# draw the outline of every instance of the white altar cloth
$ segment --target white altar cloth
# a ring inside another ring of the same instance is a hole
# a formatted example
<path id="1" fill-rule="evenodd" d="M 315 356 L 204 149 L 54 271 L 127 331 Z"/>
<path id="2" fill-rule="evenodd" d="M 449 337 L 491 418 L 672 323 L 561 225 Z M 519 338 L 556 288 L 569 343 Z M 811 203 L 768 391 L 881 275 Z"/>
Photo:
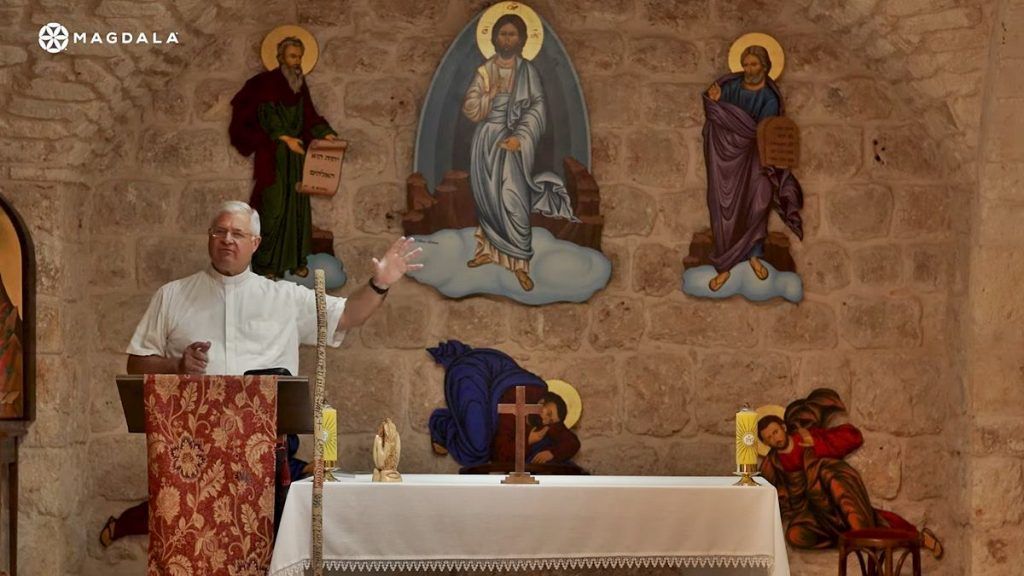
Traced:
<path id="1" fill-rule="evenodd" d="M 328 570 L 396 572 L 402 570 L 524 570 L 654 566 L 731 569 L 728 574 L 743 573 L 789 576 L 789 569 L 776 492 L 771 486 L 733 487 L 734 477 L 540 476 L 540 485 L 500 485 L 500 475 L 406 475 L 396 484 L 371 483 L 368 474 L 324 484 L 324 557 Z M 269 576 L 297 576 L 305 573 L 311 554 L 311 481 L 305 480 L 291 485 L 273 555 Z"/>

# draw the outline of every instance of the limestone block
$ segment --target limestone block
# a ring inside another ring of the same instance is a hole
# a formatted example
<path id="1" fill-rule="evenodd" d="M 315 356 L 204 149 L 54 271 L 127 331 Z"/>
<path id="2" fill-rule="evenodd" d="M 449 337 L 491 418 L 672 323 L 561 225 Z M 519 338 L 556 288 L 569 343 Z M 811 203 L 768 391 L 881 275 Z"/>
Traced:
<path id="1" fill-rule="evenodd" d="M 694 368 L 693 362 L 689 356 L 676 354 L 646 352 L 625 358 L 623 362 L 623 379 L 625 386 L 624 406 L 626 417 L 626 431 L 636 434 L 664 437 L 683 432 L 696 433 L 695 427 L 691 425 L 692 418 L 689 399 L 693 398 Z"/>
<path id="2" fill-rule="evenodd" d="M 175 86 L 153 93 L 153 114 L 158 121 L 180 124 L 184 123 L 188 115 L 189 104 L 188 99 L 182 89 Z"/>
<path id="3" fill-rule="evenodd" d="M 847 462 L 859 472 L 872 499 L 891 499 L 896 497 L 901 485 L 901 447 L 898 442 L 886 436 L 877 434 L 865 434 L 864 444 L 852 454 L 846 458 Z"/>
<path id="4" fill-rule="evenodd" d="M 1017 347 L 1004 350 L 996 349 L 976 350 L 972 356 L 973 361 L 970 370 L 971 407 L 974 414 L 990 416 L 1000 415 L 1011 416 L 1019 413 L 1024 405 L 1024 356 Z"/>
<path id="5" fill-rule="evenodd" d="M 910 278 L 916 288 L 922 291 L 932 291 L 945 289 L 951 285 L 953 281 L 955 251 L 955 246 L 950 244 L 921 244 L 910 246 L 908 250 Z"/>
<path id="6" fill-rule="evenodd" d="M 541 14 L 551 22 L 557 23 L 556 30 L 562 30 L 563 28 L 582 27 L 589 24 L 606 26 L 611 23 L 621 21 L 633 17 L 635 13 L 635 0 L 578 0 L 570 3 L 557 3 L 557 10 L 551 10 L 549 14 Z M 575 53 L 570 52 L 570 57 L 579 58 Z"/>
<path id="7" fill-rule="evenodd" d="M 848 403 L 851 399 L 851 371 L 850 360 L 846 355 L 833 352 L 825 352 L 823 353 L 807 353 L 801 354 L 798 378 L 795 393 L 795 398 L 804 398 L 813 390 L 819 388 L 830 388 L 834 390 Z"/>
<path id="8" fill-rule="evenodd" d="M 626 171 L 632 181 L 640 185 L 670 188 L 677 186 L 684 180 L 687 170 L 687 146 L 683 138 L 676 132 L 668 130 L 647 130 L 640 132 L 633 132 L 626 139 Z"/>
<path id="9" fill-rule="evenodd" d="M 71 82 L 67 82 L 45 78 L 33 78 L 29 84 L 26 94 L 35 98 L 51 100 L 78 101 L 87 101 L 95 99 L 96 95 L 87 85 Z"/>
<path id="10" fill-rule="evenodd" d="M 701 127 L 705 120 L 701 94 L 707 89 L 707 85 L 694 83 L 651 83 L 644 89 L 644 116 L 656 122 L 658 126 L 675 129 Z"/>
<path id="11" fill-rule="evenodd" d="M 394 183 L 377 183 L 359 188 L 352 200 L 352 207 L 355 226 L 358 230 L 371 234 L 387 233 L 392 234 L 401 234 L 400 214 L 405 208 L 406 201 L 404 187 Z"/>
<path id="12" fill-rule="evenodd" d="M 611 238 L 632 235 L 649 236 L 653 228 L 657 214 L 657 204 L 653 195 L 639 188 L 622 185 L 613 185 L 605 188 L 602 197 L 602 211 L 605 217 L 604 237 Z"/>
<path id="13" fill-rule="evenodd" d="M 235 94 L 241 89 L 241 85 L 236 81 L 210 79 L 199 83 L 195 90 L 195 94 L 192 105 L 194 117 L 203 121 L 229 122 L 233 111 L 231 101 Z"/>
<path id="14" fill-rule="evenodd" d="M 982 15 L 980 8 L 972 6 L 964 6 L 944 10 L 938 9 L 929 10 L 925 13 L 900 19 L 897 26 L 903 34 L 917 35 L 940 30 L 946 30 L 973 27 L 981 21 Z"/>
<path id="15" fill-rule="evenodd" d="M 600 294 L 590 301 L 592 316 L 589 342 L 596 350 L 636 350 L 644 332 L 644 301 L 640 298 L 620 295 Z"/>
<path id="16" fill-rule="evenodd" d="M 63 348 L 62 344 L 64 335 L 61 312 L 62 308 L 60 301 L 49 298 L 38 298 L 36 302 L 36 354 L 43 354 L 60 353 Z"/>
<path id="17" fill-rule="evenodd" d="M 642 93 L 635 88 L 643 83 L 641 76 L 623 76 L 612 78 L 596 78 L 583 84 L 583 89 L 592 131 L 596 132 L 607 127 L 634 127 L 651 119 L 643 118 Z"/>
<path id="18" fill-rule="evenodd" d="M 592 173 L 599 185 L 606 184 L 611 181 L 625 179 L 622 171 L 623 145 L 623 138 L 617 133 L 611 131 L 603 130 L 591 135 Z"/>
<path id="19" fill-rule="evenodd" d="M 430 343 L 428 337 L 434 306 L 424 305 L 425 291 L 407 280 L 393 287 L 385 304 L 358 330 L 363 342 L 368 348 L 421 349 Z"/>
<path id="20" fill-rule="evenodd" d="M 448 3 L 444 0 L 429 0 L 413 3 L 402 0 L 384 0 L 372 3 L 372 10 L 378 21 L 397 26 L 406 26 L 421 29 L 433 29 L 439 19 L 444 17 Z"/>
<path id="21" fill-rule="evenodd" d="M 205 233 L 215 217 L 215 213 L 222 203 L 231 200 L 249 201 L 253 186 L 251 178 L 244 179 L 195 182 L 189 183 L 180 194 L 180 199 L 178 203 L 176 225 L 179 230 L 195 233 Z"/>
<path id="22" fill-rule="evenodd" d="M 393 61 L 394 45 L 390 43 L 379 44 L 371 42 L 356 41 L 349 37 L 340 37 L 329 40 L 323 49 L 322 56 L 326 69 L 345 78 L 352 76 L 375 75 L 385 71 L 389 63 Z"/>
<path id="23" fill-rule="evenodd" d="M 950 414 L 951 375 L 944 357 L 915 353 L 873 352 L 851 356 L 852 382 L 851 420 L 867 430 L 885 432 L 900 436 L 937 433 L 945 427 Z"/>
<path id="24" fill-rule="evenodd" d="M 797 35 L 787 38 L 786 45 L 786 79 L 787 83 L 791 76 L 825 77 L 848 72 L 849 61 L 842 44 L 835 42 L 833 38 L 815 34 Z"/>
<path id="25" fill-rule="evenodd" d="M 35 237 L 41 234 L 54 237 L 67 237 L 73 234 L 73 223 L 65 214 L 71 211 L 64 209 L 75 198 L 84 196 L 87 190 L 83 185 L 25 182 L 3 182 L 0 186 L 0 191 L 21 216 L 31 235 Z"/>
<path id="26" fill-rule="evenodd" d="M 362 119 L 379 126 L 406 126 L 414 124 L 418 118 L 419 99 L 409 86 L 407 81 L 396 79 L 353 82 L 347 82 L 344 101 L 346 115 Z"/>
<path id="27" fill-rule="evenodd" d="M 38 294 L 56 296 L 63 294 L 67 279 L 66 271 L 67 265 L 67 260 L 64 253 L 65 249 L 64 244 L 55 240 L 48 236 L 39 235 L 35 237 L 36 265 L 36 278 Z"/>
<path id="28" fill-rule="evenodd" d="M 586 305 L 566 303 L 538 307 L 516 306 L 511 311 L 511 334 L 513 341 L 527 348 L 549 351 L 569 351 L 578 350 L 584 338 L 585 331 L 589 322 L 589 310 Z"/>
<path id="29" fill-rule="evenodd" d="M 88 288 L 94 290 L 116 290 L 135 285 L 135 262 L 133 246 L 134 242 L 125 236 L 107 237 L 94 236 L 89 243 L 89 250 L 98 257 L 93 260 L 93 265 L 88 268 Z"/>
<path id="30" fill-rule="evenodd" d="M 903 265 L 902 252 L 900 245 L 886 244 L 873 245 L 855 249 L 852 253 L 851 258 L 854 276 L 860 284 L 870 286 L 893 286 L 898 284 L 901 278 Z"/>
<path id="31" fill-rule="evenodd" d="M 661 27 L 665 26 L 675 28 L 690 28 L 701 22 L 706 22 L 710 13 L 709 1 L 705 0 L 692 1 L 678 0 L 643 0 L 641 3 L 643 15 L 650 24 Z"/>
<path id="32" fill-rule="evenodd" d="M 615 73 L 623 63 L 626 50 L 622 35 L 616 32 L 605 30 L 577 30 L 572 28 L 561 38 L 578 74 L 586 76 Z"/>
<path id="33" fill-rule="evenodd" d="M 1024 548 L 1019 545 L 1024 537 L 1024 526 L 994 528 L 986 530 L 975 530 L 970 534 L 971 550 L 970 558 L 971 574 L 983 574 L 987 576 L 1014 576 L 1018 574 L 1021 566 L 1024 562 Z"/>
<path id="34" fill-rule="evenodd" d="M 837 334 L 835 314 L 830 306 L 819 302 L 805 301 L 796 306 L 783 304 L 771 307 L 762 323 L 765 343 L 770 347 L 788 350 L 818 350 L 831 349 L 836 346 Z"/>
<path id="35" fill-rule="evenodd" d="M 147 497 L 147 459 L 146 436 L 142 434 L 119 433 L 99 436 L 92 439 L 88 447 L 89 460 L 92 466 L 93 489 L 96 496 L 112 500 L 141 500 Z"/>
<path id="36" fill-rule="evenodd" d="M 27 53 L 22 47 L 5 45 L 0 47 L 0 67 L 12 66 L 23 63 L 27 60 Z"/>
<path id="37" fill-rule="evenodd" d="M 117 387 L 114 380 L 114 375 L 126 373 L 126 355 L 123 349 L 128 346 L 126 341 L 120 353 L 94 353 L 91 364 L 92 370 L 87 374 L 86 379 L 88 383 L 89 425 L 90 430 L 93 434 L 116 433 L 120 434 L 128 431 Z"/>
<path id="38" fill-rule="evenodd" d="M 830 226 L 840 237 L 851 240 L 861 240 L 880 237 L 888 235 L 893 209 L 893 197 L 890 189 L 882 185 L 865 184 L 867 185 L 856 185 L 840 186 L 827 195 L 825 204 Z"/>
<path id="39" fill-rule="evenodd" d="M 1021 330 L 1021 320 L 1024 316 L 1024 301 L 1019 296 L 1019 288 L 1024 280 L 1024 253 L 1018 248 L 991 247 L 987 249 L 978 251 L 972 257 L 972 278 L 984 279 L 983 286 L 972 287 L 976 294 L 990 294 L 991 297 L 977 298 L 972 306 L 974 311 L 973 328 L 976 340 L 983 346 L 998 345 L 1003 348 L 1014 348 L 1020 350 L 1024 342 L 1024 330 Z"/>
<path id="40" fill-rule="evenodd" d="M 139 159 L 143 168 L 170 175 L 190 175 L 198 173 L 214 173 L 226 171 L 232 163 L 229 155 L 233 154 L 226 130 L 198 129 L 145 130 L 139 152 Z"/>
<path id="41" fill-rule="evenodd" d="M 872 131 L 868 136 L 873 156 L 867 164 L 868 172 L 872 177 L 880 179 L 899 177 L 927 179 L 949 172 L 951 169 L 940 148 L 939 143 L 928 131 L 926 127 L 918 122 L 904 126 L 882 127 Z"/>
<path id="42" fill-rule="evenodd" d="M 354 1 L 350 0 L 299 0 L 296 6 L 299 24 L 308 24 L 336 28 L 343 27 L 350 24 Z"/>
<path id="43" fill-rule="evenodd" d="M 611 263 L 611 277 L 608 284 L 605 289 L 606 292 L 620 292 L 629 289 L 630 283 L 630 271 L 632 258 L 630 245 L 622 241 L 602 239 L 602 251 Z"/>
<path id="44" fill-rule="evenodd" d="M 446 407 L 444 388 L 445 373 L 444 368 L 435 362 L 425 350 L 422 354 L 415 354 L 411 359 L 411 368 L 412 378 L 409 382 L 404 396 L 406 400 L 406 412 L 408 416 L 410 429 L 419 433 L 429 433 L 428 421 L 431 414 L 435 409 Z"/>
<path id="45" fill-rule="evenodd" d="M 709 217 L 706 200 L 706 190 L 690 188 L 680 192 L 672 192 L 659 195 L 657 199 L 659 214 L 659 229 L 664 232 L 668 232 L 669 236 L 676 241 L 687 241 L 696 232 L 709 227 Z M 698 167 L 697 170 L 703 170 L 703 167 Z"/>
<path id="46" fill-rule="evenodd" d="M 190 275 L 206 268 L 209 264 L 206 234 L 198 235 L 166 237 L 158 236 L 143 236 L 136 247 L 137 267 L 139 286 L 144 290 L 154 291 L 164 283 Z"/>
<path id="47" fill-rule="evenodd" d="M 745 303 L 698 300 L 686 297 L 679 299 L 662 299 L 652 304 L 649 309 L 648 318 L 649 327 L 648 336 L 653 340 L 677 344 L 705 347 L 724 346 L 732 348 L 748 348 L 756 345 L 758 340 L 756 326 Z"/>
<path id="48" fill-rule="evenodd" d="M 794 244 L 794 258 L 797 262 L 798 270 L 804 284 L 805 293 L 814 294 L 826 294 L 849 286 L 851 274 L 850 260 L 846 251 L 841 245 L 835 243 L 818 241 L 813 244 Z"/>
<path id="49" fill-rule="evenodd" d="M 713 3 L 714 10 L 713 14 L 718 22 L 722 22 L 733 29 L 745 29 L 751 27 L 772 28 L 782 25 L 789 20 L 781 6 L 769 0 L 720 0 Z"/>
<path id="50" fill-rule="evenodd" d="M 725 476 L 731 474 L 736 467 L 735 462 L 735 440 L 733 436 L 718 436 L 702 435 L 698 438 L 673 442 L 666 448 L 666 457 L 659 463 L 664 467 L 657 473 L 667 475 L 692 476 Z"/>
<path id="51" fill-rule="evenodd" d="M 634 292 L 655 296 L 663 296 L 679 289 L 682 270 L 682 260 L 678 257 L 683 249 L 659 244 L 654 244 L 649 243 L 638 246 L 634 254 L 632 275 L 633 287 Z"/>
<path id="52" fill-rule="evenodd" d="M 369 281 L 373 272 L 373 266 L 372 259 L 382 257 L 394 240 L 382 238 L 360 238 L 348 239 L 343 242 L 336 237 L 334 249 L 335 253 L 344 264 L 348 278 L 345 288 L 345 295 L 349 294 L 357 288 Z"/>
<path id="53" fill-rule="evenodd" d="M 397 45 L 395 63 L 398 72 L 403 72 L 415 76 L 429 77 L 439 65 L 453 38 L 440 37 L 436 36 L 402 38 Z M 389 70 L 382 70 L 383 73 Z"/>
<path id="54" fill-rule="evenodd" d="M 952 496 L 962 489 L 959 483 L 952 481 L 954 477 L 958 476 L 962 462 L 952 450 L 950 439 L 937 436 L 925 436 L 906 439 L 902 456 L 904 473 L 902 485 L 902 495 L 913 500 L 948 497 Z"/>
<path id="55" fill-rule="evenodd" d="M 391 139 L 386 137 L 383 133 L 377 131 L 370 133 L 362 130 L 344 127 L 338 127 L 340 138 L 348 141 L 350 145 L 346 152 L 344 163 L 344 173 L 361 177 L 368 177 L 380 174 L 391 165 Z"/>
<path id="56" fill-rule="evenodd" d="M 901 186 L 894 191 L 895 203 L 893 230 L 893 235 L 900 238 L 918 238 L 923 235 L 947 235 L 951 232 L 953 199 L 949 189 L 941 186 Z"/>
<path id="57" fill-rule="evenodd" d="M 697 46 L 678 37 L 664 36 L 632 37 L 629 42 L 629 53 L 627 62 L 638 71 L 655 74 L 663 74 L 675 76 L 682 74 L 690 74 L 696 72 L 700 58 L 700 53 Z"/>
<path id="58" fill-rule="evenodd" d="M 509 333 L 509 309 L 511 305 L 493 300 L 481 298 L 470 298 L 459 300 L 451 300 L 446 303 L 447 315 L 444 321 L 443 338 L 456 338 L 473 347 L 485 347 L 497 345 L 506 341 Z"/>
<path id="59" fill-rule="evenodd" d="M 623 402 L 622 385 L 618 377 L 621 363 L 612 356 L 600 356 L 598 357 L 577 357 L 568 362 L 563 369 L 546 370 L 539 375 L 545 378 L 556 378 L 564 380 L 573 385 L 580 394 L 583 408 L 580 420 L 574 429 L 579 435 L 588 437 L 603 436 L 614 436 L 622 430 L 622 418 L 619 412 Z"/>
<path id="60" fill-rule="evenodd" d="M 984 412 L 975 418 L 975 424 L 970 430 L 970 453 L 974 455 L 994 455 L 1013 456 L 1019 458 L 1024 458 L 1024 422 L 1019 417 L 1019 410 L 1015 410 L 1009 415 L 992 415 Z"/>
<path id="61" fill-rule="evenodd" d="M 1022 463 L 1020 459 L 1000 457 L 973 458 L 970 465 L 971 489 L 971 521 L 980 527 L 993 528 L 1006 524 L 1019 524 L 1024 516 L 1024 476 L 1022 476 Z"/>
<path id="62" fill-rule="evenodd" d="M 1007 247 L 1024 245 L 1024 228 L 1019 224 L 1024 214 L 1024 204 L 1017 202 L 986 202 L 982 203 L 977 223 L 977 243 L 982 246 L 1003 246 Z"/>
<path id="63" fill-rule="evenodd" d="M 921 304 L 916 298 L 889 298 L 850 296 L 842 302 L 839 321 L 840 331 L 844 339 L 856 348 L 878 348 L 911 347 L 919 345 L 921 341 Z"/>
<path id="64" fill-rule="evenodd" d="M 593 475 L 651 475 L 661 466 L 657 450 L 652 446 L 642 443 L 635 438 L 593 439 L 582 439 L 582 447 L 574 461 Z"/>
<path id="65" fill-rule="evenodd" d="M 703 353 L 694 383 L 696 392 L 694 405 L 700 407 L 696 412 L 696 421 L 701 431 L 724 435 L 735 434 L 734 413 L 746 403 L 753 407 L 769 404 L 784 404 L 795 398 L 790 359 L 784 355 L 774 353 L 726 351 Z"/>
<path id="66" fill-rule="evenodd" d="M 399 354 L 394 351 L 354 352 L 343 350 L 328 354 L 327 371 L 329 381 L 326 400 L 345 417 L 339 418 L 339 433 L 367 433 L 375 431 L 382 418 L 392 416 L 401 417 L 405 412 L 402 399 L 405 384 L 410 381 L 409 376 L 410 372 L 405 361 L 409 356 Z"/>
<path id="67" fill-rule="evenodd" d="M 64 565 L 61 554 L 55 552 L 64 548 L 68 544 L 62 536 L 62 527 L 66 525 L 66 520 L 49 516 L 41 516 L 23 503 L 19 508 L 18 565 L 19 572 L 27 574 L 60 574 L 72 569 Z"/>
<path id="68" fill-rule="evenodd" d="M 826 126 L 813 125 L 801 127 L 802 148 L 801 165 L 795 172 L 798 178 L 821 179 L 849 178 L 856 174 L 862 166 L 862 134 L 860 128 L 848 127 Z"/>
<path id="69" fill-rule="evenodd" d="M 105 352 L 124 354 L 136 327 L 147 308 L 153 294 L 148 292 L 146 293 L 126 295 L 116 293 L 112 293 L 95 296 L 90 299 L 90 306 L 95 312 L 95 317 L 90 331 L 96 336 L 99 349 Z"/>

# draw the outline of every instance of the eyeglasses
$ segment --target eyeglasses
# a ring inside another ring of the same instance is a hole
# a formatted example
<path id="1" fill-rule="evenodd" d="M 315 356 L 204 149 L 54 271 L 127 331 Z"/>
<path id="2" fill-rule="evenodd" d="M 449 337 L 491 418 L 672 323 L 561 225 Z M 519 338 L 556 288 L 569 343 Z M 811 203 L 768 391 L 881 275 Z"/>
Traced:
<path id="1" fill-rule="evenodd" d="M 236 230 L 232 230 L 221 228 L 211 228 L 208 232 L 211 238 L 222 240 L 226 240 L 233 239 L 239 241 L 246 241 L 252 239 L 255 235 Z"/>

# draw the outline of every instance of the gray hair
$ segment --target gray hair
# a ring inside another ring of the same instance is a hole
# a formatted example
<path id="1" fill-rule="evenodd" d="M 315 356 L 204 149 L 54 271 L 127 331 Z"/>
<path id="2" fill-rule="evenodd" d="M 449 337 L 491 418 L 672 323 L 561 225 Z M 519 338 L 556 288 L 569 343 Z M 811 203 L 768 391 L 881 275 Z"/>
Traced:
<path id="1" fill-rule="evenodd" d="M 770 72 L 772 67 L 772 63 L 767 49 L 758 45 L 750 45 L 741 54 L 740 60 L 741 64 L 743 60 L 747 55 L 753 55 L 759 59 L 765 70 L 766 74 Z"/>
<path id="2" fill-rule="evenodd" d="M 250 233 L 256 236 L 260 236 L 261 227 L 259 213 L 246 203 L 235 200 L 223 202 L 215 214 L 211 223 L 211 227 L 215 224 L 216 220 L 223 214 L 234 214 L 247 216 L 250 220 Z"/>
<path id="3" fill-rule="evenodd" d="M 305 53 L 304 45 L 298 37 L 286 37 L 279 42 L 277 46 L 277 59 L 279 63 L 283 63 L 284 53 L 287 47 L 291 46 L 295 46 L 299 48 Z"/>

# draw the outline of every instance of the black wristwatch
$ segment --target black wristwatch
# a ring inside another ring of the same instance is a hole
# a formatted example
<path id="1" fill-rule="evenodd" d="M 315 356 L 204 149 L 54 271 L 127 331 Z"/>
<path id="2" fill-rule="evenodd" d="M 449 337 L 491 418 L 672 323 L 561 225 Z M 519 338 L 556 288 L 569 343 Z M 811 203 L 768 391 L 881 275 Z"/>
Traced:
<path id="1" fill-rule="evenodd" d="M 381 288 L 375 284 L 372 277 L 368 282 L 369 287 L 378 294 L 382 296 L 386 296 L 390 288 Z"/>

